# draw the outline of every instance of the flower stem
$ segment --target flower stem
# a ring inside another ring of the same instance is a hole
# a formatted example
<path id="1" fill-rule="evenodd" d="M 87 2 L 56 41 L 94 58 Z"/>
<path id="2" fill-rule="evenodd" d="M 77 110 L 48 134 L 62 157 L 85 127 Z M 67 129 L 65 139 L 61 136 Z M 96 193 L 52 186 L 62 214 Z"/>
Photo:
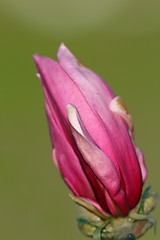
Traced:
<path id="1" fill-rule="evenodd" d="M 102 240 L 102 232 L 105 227 L 110 223 L 110 219 L 106 219 L 108 220 L 106 221 L 95 230 L 93 234 L 93 240 Z"/>

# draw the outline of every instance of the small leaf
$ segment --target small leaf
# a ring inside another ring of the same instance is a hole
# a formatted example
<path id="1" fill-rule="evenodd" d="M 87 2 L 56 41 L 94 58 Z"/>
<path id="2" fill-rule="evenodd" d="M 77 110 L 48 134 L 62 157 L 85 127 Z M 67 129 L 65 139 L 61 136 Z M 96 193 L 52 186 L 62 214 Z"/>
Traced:
<path id="1" fill-rule="evenodd" d="M 106 220 L 106 218 L 110 217 L 110 215 L 106 213 L 106 215 L 102 214 L 96 207 L 87 201 L 79 197 L 77 197 L 73 195 L 69 194 L 69 195 L 71 198 L 73 200 L 78 204 L 86 209 L 90 212 L 94 214 L 100 218 L 104 220 Z"/>

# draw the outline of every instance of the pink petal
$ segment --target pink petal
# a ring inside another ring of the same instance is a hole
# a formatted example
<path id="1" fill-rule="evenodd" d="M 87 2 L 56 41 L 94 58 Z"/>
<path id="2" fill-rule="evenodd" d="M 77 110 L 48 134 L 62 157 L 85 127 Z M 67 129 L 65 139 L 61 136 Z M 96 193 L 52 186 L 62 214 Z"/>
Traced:
<path id="1" fill-rule="evenodd" d="M 130 208 L 134 207 L 140 198 L 142 187 L 141 171 L 135 150 L 128 132 L 128 128 L 122 118 L 110 111 L 109 107 L 109 103 L 114 96 L 114 95 L 109 88 L 96 74 L 89 70 L 81 67 L 81 69 L 75 70 L 75 77 L 74 81 L 71 77 L 68 59 L 70 60 L 72 66 L 72 56 L 74 61 L 76 61 L 72 54 L 68 55 L 68 50 L 60 48 L 64 51 L 59 51 L 59 57 L 63 70 L 58 63 L 48 58 L 35 56 L 35 60 L 41 76 L 43 87 L 46 93 L 45 94 L 52 103 L 52 104 L 56 110 L 54 116 L 55 121 L 69 142 L 73 145 L 73 139 L 67 123 L 66 106 L 69 103 L 73 104 L 79 111 L 83 123 L 92 139 L 102 151 L 106 154 L 108 158 L 112 160 L 123 185 L 123 190 L 125 191 L 127 200 Z M 80 75 L 82 78 L 82 85 L 80 82 Z M 98 78 L 100 83 L 96 83 Z M 74 72 L 74 66 L 71 71 Z M 86 77 L 86 83 L 83 81 Z M 57 116 L 57 111 L 59 112 L 59 116 Z M 93 78 L 93 82 L 89 83 Z M 66 73 L 64 71 L 64 64 Z M 83 77 L 83 71 L 85 77 Z"/>
<path id="2" fill-rule="evenodd" d="M 76 106 L 78 110 L 84 124 L 89 134 L 96 143 L 100 149 L 102 149 L 106 154 L 113 162 L 119 174 L 123 179 L 120 181 L 124 181 L 124 185 L 129 205 L 132 209 L 136 205 L 139 200 L 141 194 L 142 188 L 142 179 L 141 172 L 139 164 L 135 150 L 130 136 L 126 122 L 119 116 L 110 110 L 109 105 L 111 101 L 115 96 L 111 90 L 105 82 L 96 74 L 81 64 L 79 62 L 69 50 L 62 44 L 59 49 L 58 54 L 58 59 L 60 63 L 65 72 L 70 76 L 83 94 L 88 104 L 92 110 L 99 118 L 99 123 L 102 123 L 104 126 L 104 130 L 98 127 L 97 126 L 97 121 L 91 120 L 90 118 L 90 112 L 86 116 L 86 112 L 82 110 L 78 107 L 73 102 L 69 102 Z M 90 121 L 86 121 L 87 117 Z"/>
<path id="3" fill-rule="evenodd" d="M 81 167 L 79 160 L 80 156 L 78 158 L 75 153 L 72 146 L 69 143 L 63 133 L 57 125 L 55 121 L 53 120 L 53 116 L 51 110 L 49 110 L 49 105 L 46 107 L 47 111 L 47 115 L 50 123 L 51 129 L 55 142 L 54 146 L 55 148 L 53 154 L 53 160 L 60 171 L 64 179 L 74 194 L 77 196 L 83 197 L 84 196 L 90 198 L 94 200 L 95 198 L 94 194 L 90 185 Z M 48 104 L 46 101 L 46 105 Z"/>
<path id="4" fill-rule="evenodd" d="M 62 128 L 67 127 L 67 123 L 66 106 L 70 103 L 74 105 L 78 108 L 79 112 L 83 114 L 82 120 L 89 129 L 89 130 L 96 139 L 96 136 L 99 140 L 100 145 L 107 143 L 108 136 L 106 136 L 105 128 L 103 123 L 99 117 L 91 108 L 86 99 L 79 88 L 75 83 L 72 78 L 69 77 L 64 71 L 59 64 L 51 59 L 46 57 L 41 57 L 35 54 L 34 58 L 38 69 L 41 76 L 43 88 L 48 99 L 52 102 L 53 108 L 58 109 L 59 113 L 63 120 L 63 124 L 59 122 L 61 122 L 60 116 L 57 116 L 57 114 L 55 111 L 54 117 L 59 126 L 61 125 Z M 68 131 L 64 130 L 68 135 Z M 70 138 L 70 134 L 69 136 L 68 138 Z"/>
<path id="5" fill-rule="evenodd" d="M 115 96 L 113 92 L 109 86 L 95 73 L 81 64 L 77 58 L 68 50 L 64 44 L 61 44 L 57 54 L 59 62 L 61 66 L 67 74 L 71 77 L 90 105 L 95 113 L 98 113 L 103 120 L 107 119 L 106 113 L 108 115 L 106 111 L 106 109 L 109 103 L 114 96 Z"/>
<path id="6" fill-rule="evenodd" d="M 112 144 L 110 142 L 110 137 L 107 133 L 104 125 L 102 121 L 97 114 L 93 111 L 78 87 L 70 77 L 63 70 L 59 64 L 51 59 L 46 57 L 41 57 L 35 54 L 34 58 L 38 69 L 41 76 L 43 89 L 45 93 L 45 98 L 51 102 L 50 106 L 52 113 L 54 116 L 54 120 L 64 133 L 68 140 L 72 139 L 71 133 L 68 125 L 68 121 L 66 113 L 66 106 L 70 103 L 76 106 L 80 113 L 85 126 L 87 126 L 88 133 L 92 133 L 92 138 L 95 139 L 98 145 L 103 148 L 107 146 L 108 149 L 112 148 Z M 115 162 L 116 167 L 118 170 L 118 163 Z M 54 140 L 52 136 L 51 137 L 53 145 Z M 51 131 L 50 130 L 51 136 L 52 135 Z"/>
<path id="7" fill-rule="evenodd" d="M 112 199 L 122 212 L 125 216 L 128 212 L 127 205 L 125 195 L 121 187 L 120 179 L 113 163 L 97 146 L 93 144 L 86 138 L 86 134 L 82 131 L 82 125 L 84 130 L 85 128 L 75 107 L 71 105 L 67 105 L 67 109 L 69 121 L 71 125 L 72 132 L 76 141 L 78 147 L 84 159 L 85 160 L 104 187 L 109 194 L 110 198 Z M 116 215 L 115 211 L 113 214 L 113 207 L 111 210 L 112 214 Z M 108 205 L 109 208 L 111 205 L 111 201 Z"/>
<path id="8" fill-rule="evenodd" d="M 141 168 L 142 178 L 144 183 L 146 179 L 147 178 L 148 172 L 144 159 L 144 157 L 142 151 L 138 148 L 136 148 L 136 151 L 139 162 Z"/>
<path id="9" fill-rule="evenodd" d="M 130 136 L 134 136 L 134 127 L 131 115 L 129 113 L 122 99 L 118 96 L 116 96 L 116 97 L 111 100 L 113 101 L 111 101 L 109 106 L 112 112 L 116 113 L 117 114 L 123 118 L 125 120 L 132 135 Z"/>

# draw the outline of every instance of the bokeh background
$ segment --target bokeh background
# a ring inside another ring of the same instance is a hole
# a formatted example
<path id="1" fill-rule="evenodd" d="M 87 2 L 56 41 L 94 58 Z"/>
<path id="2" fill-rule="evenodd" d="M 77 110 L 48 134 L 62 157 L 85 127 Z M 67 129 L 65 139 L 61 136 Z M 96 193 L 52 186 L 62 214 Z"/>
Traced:
<path id="1" fill-rule="evenodd" d="M 55 59 L 58 46 L 63 41 L 76 55 L 84 64 L 98 73 L 106 80 L 116 93 L 124 99 L 134 119 L 136 134 L 136 143 L 144 152 L 149 170 L 149 175 L 146 185 L 152 185 L 155 190 L 159 192 L 160 174 L 160 55 L 160 1 L 136 0 L 132 1 L 126 0 L 83 0 L 79 1 L 73 0 L 62 1 L 58 0 L 1 0 L 0 5 L 0 82 L 1 97 L 0 104 L 1 113 L 0 122 L 0 160 L 0 239 L 7 240 L 51 240 L 55 239 L 62 240 L 80 240 L 87 239 L 78 232 L 76 225 L 77 210 L 75 205 L 68 196 L 68 190 L 56 171 L 51 159 L 51 148 L 47 124 L 44 111 L 42 90 L 39 81 L 36 77 L 36 70 L 31 56 L 37 52 L 41 55 L 49 56 Z M 141 239 L 160 239 L 160 222 L 158 221 L 156 236 L 152 229 Z M 158 220 L 160 216 L 158 208 L 154 213 Z"/>

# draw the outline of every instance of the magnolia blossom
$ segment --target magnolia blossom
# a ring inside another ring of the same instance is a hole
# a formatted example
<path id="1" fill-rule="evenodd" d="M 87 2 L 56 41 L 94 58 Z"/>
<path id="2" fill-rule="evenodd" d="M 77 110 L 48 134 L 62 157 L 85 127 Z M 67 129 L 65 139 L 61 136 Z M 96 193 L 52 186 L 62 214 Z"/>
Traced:
<path id="1" fill-rule="evenodd" d="M 46 114 L 48 121 L 53 151 L 53 160 L 57 168 L 60 172 L 64 180 L 74 195 L 83 201 L 87 202 L 104 215 L 110 214 L 115 217 L 122 216 L 126 216 L 130 210 L 134 208 L 140 200 L 143 184 L 147 176 L 147 172 L 141 150 L 135 146 L 134 139 L 134 129 L 132 119 L 121 98 L 115 95 L 111 89 L 104 81 L 101 77 L 80 63 L 78 59 L 68 50 L 64 44 L 61 44 L 58 53 L 58 62 L 46 57 L 42 57 L 36 54 L 34 58 L 39 73 L 38 75 L 41 80 L 44 93 Z"/>

